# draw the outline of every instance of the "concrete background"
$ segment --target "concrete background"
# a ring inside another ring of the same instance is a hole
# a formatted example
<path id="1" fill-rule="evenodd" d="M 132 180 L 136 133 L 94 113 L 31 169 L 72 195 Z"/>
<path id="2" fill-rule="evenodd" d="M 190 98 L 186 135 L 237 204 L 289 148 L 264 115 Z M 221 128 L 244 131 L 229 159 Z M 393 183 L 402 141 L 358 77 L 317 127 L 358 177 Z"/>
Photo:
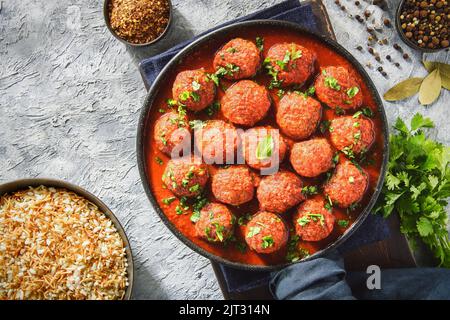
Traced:
<path id="1" fill-rule="evenodd" d="M 221 23 L 280 2 L 276 0 L 174 0 L 174 24 L 167 38 L 151 49 L 129 49 L 115 39 L 104 26 L 101 0 L 1 0 L 0 21 L 0 183 L 24 177 L 52 177 L 66 180 L 84 187 L 100 197 L 116 214 L 124 225 L 134 251 L 136 268 L 135 297 L 143 299 L 218 299 L 222 297 L 208 260 L 201 257 L 179 242 L 158 219 L 144 193 L 136 166 L 135 143 L 136 126 L 140 109 L 146 93 L 136 66 L 141 59 L 162 51 L 181 41 Z M 398 81 L 412 74 L 424 76 L 425 71 L 420 65 L 420 55 L 412 52 L 402 45 L 412 58 L 408 63 L 390 46 L 376 46 L 383 57 L 388 53 L 402 65 L 400 71 L 385 61 L 382 66 L 390 74 L 387 80 L 376 71 L 378 64 L 370 54 L 355 49 L 358 43 L 365 47 L 367 32 L 356 20 L 347 18 L 349 14 L 361 14 L 370 3 L 362 1 L 358 8 L 350 0 L 340 0 L 347 8 L 346 12 L 341 11 L 332 0 L 324 0 L 334 26 L 338 40 L 364 64 L 369 61 L 373 67 L 366 67 L 381 93 Z M 448 91 L 442 91 L 440 101 L 427 108 L 420 106 L 416 97 L 394 104 L 386 102 L 385 106 L 391 124 L 398 115 L 408 120 L 418 110 L 435 120 L 438 129 L 433 131 L 434 137 L 446 144 L 450 143 L 448 118 L 450 111 Z M 383 13 L 370 5 L 378 22 L 385 16 L 392 17 L 397 1 L 389 1 L 389 12 Z M 398 42 L 394 29 L 387 29 L 384 33 L 391 43 Z M 448 61 L 449 53 L 426 57 Z"/>

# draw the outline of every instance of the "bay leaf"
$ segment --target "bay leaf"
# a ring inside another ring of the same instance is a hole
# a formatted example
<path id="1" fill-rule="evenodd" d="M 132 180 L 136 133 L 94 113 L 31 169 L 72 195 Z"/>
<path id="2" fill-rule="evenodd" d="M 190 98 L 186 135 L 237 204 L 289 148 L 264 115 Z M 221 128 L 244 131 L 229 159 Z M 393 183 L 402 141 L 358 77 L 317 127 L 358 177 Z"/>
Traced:
<path id="1" fill-rule="evenodd" d="M 390 101 L 396 101 L 405 99 L 417 93 L 424 78 L 413 77 L 415 78 L 410 78 L 403 81 L 397 84 L 386 92 L 383 96 L 385 100 Z"/>
<path id="2" fill-rule="evenodd" d="M 437 66 L 439 70 L 441 75 L 445 75 L 446 77 L 450 77 L 450 66 L 449 64 L 441 63 L 437 63 Z"/>
<path id="3" fill-rule="evenodd" d="M 448 90 L 450 90 L 450 77 L 448 77 L 445 75 L 441 74 L 441 83 L 442 87 Z"/>
<path id="4" fill-rule="evenodd" d="M 425 78 L 420 86 L 419 93 L 419 100 L 422 105 L 427 105 L 431 104 L 439 97 L 441 89 L 441 79 L 439 70 L 435 69 Z"/>
<path id="5" fill-rule="evenodd" d="M 445 63 L 432 61 L 423 61 L 423 64 L 424 66 L 428 72 L 432 72 L 434 69 L 439 68 L 441 75 L 445 75 L 448 77 L 450 77 L 450 65 Z"/>
<path id="6" fill-rule="evenodd" d="M 432 72 L 436 67 L 436 63 L 432 61 L 422 61 L 424 66 L 428 72 Z"/>

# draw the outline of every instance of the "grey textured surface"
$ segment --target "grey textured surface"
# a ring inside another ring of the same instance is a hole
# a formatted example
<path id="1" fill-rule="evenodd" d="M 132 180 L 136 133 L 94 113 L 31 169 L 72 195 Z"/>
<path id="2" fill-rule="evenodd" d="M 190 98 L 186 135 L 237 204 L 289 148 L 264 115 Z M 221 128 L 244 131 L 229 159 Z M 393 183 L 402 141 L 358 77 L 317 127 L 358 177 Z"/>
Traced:
<path id="1" fill-rule="evenodd" d="M 28 0 L 4 0 L 0 14 L 0 167 L 0 183 L 26 177 L 50 177 L 64 179 L 84 187 L 100 197 L 116 214 L 123 224 L 132 244 L 136 265 L 135 298 L 214 299 L 222 297 L 208 261 L 190 250 L 177 240 L 160 221 L 150 206 L 141 185 L 135 159 L 135 137 L 137 120 L 145 92 L 136 64 L 140 59 L 154 54 L 218 24 L 279 2 L 275 0 L 258 1 L 248 0 L 174 0 L 174 24 L 167 38 L 150 49 L 129 49 L 113 38 L 104 25 L 102 13 L 102 2 L 98 0 L 52 0 L 48 1 Z M 412 74 L 422 75 L 426 72 L 418 63 L 420 55 L 410 53 L 413 61 L 405 62 L 391 46 L 379 47 L 382 57 L 388 52 L 402 64 L 400 71 L 385 62 L 383 66 L 390 76 L 386 80 L 376 71 L 377 63 L 365 50 L 361 53 L 354 48 L 359 44 L 365 45 L 366 32 L 357 22 L 346 17 L 349 13 L 358 14 L 368 5 L 364 0 L 359 8 L 354 6 L 354 1 L 341 0 L 348 8 L 346 14 L 338 9 L 333 0 L 325 0 L 339 41 L 364 63 L 369 60 L 373 66 L 367 69 L 382 94 L 393 83 Z M 435 138 L 450 144 L 448 118 L 450 93 L 443 91 L 439 102 L 425 109 L 418 104 L 416 97 L 397 104 L 385 103 L 390 122 L 398 116 L 408 119 L 417 111 L 423 111 L 437 123 L 439 129 L 434 131 Z M 399 42 L 391 28 L 385 35 Z M 391 18 L 396 1 L 389 1 Z M 448 52 L 438 56 L 442 60 L 448 59 Z"/>

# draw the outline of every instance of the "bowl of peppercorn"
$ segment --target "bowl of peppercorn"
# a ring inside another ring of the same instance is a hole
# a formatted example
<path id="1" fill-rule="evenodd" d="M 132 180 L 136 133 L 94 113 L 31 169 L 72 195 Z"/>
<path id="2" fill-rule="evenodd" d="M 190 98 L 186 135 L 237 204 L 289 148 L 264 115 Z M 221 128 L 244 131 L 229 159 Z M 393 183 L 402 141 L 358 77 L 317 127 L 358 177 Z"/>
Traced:
<path id="1" fill-rule="evenodd" d="M 402 0 L 398 7 L 396 15 L 396 26 L 400 36 L 407 45 L 417 50 L 425 52 L 435 52 L 449 48 L 450 5 L 448 0 Z"/>
<path id="2" fill-rule="evenodd" d="M 106 25 L 109 31 L 121 42 L 134 47 L 141 47 L 150 45 L 155 43 L 161 39 L 166 35 L 172 20 L 172 5 L 170 0 L 104 0 L 103 12 Z"/>

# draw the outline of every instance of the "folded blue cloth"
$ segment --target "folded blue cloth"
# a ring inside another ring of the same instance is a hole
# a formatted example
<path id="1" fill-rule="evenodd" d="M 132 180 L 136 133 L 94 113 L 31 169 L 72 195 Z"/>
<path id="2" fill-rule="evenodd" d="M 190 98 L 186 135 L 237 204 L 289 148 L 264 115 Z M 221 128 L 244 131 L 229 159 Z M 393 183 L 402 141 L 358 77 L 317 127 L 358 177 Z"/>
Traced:
<path id="1" fill-rule="evenodd" d="M 335 252 L 327 256 L 287 267 L 280 271 L 273 273 L 270 283 L 270 290 L 276 299 L 291 300 L 334 300 L 341 299 L 388 300 L 392 299 L 401 300 L 446 300 L 450 299 L 450 270 L 441 268 L 417 268 L 381 269 L 379 275 L 379 288 L 368 289 L 368 277 L 375 273 L 357 272 L 346 272 L 342 258 Z M 370 285 L 375 283 L 369 280 Z"/>
<path id="2" fill-rule="evenodd" d="M 312 31 L 320 32 L 321 28 L 320 23 L 315 16 L 309 3 L 301 3 L 297 0 L 290 0 L 274 6 L 238 19 L 228 22 L 204 33 L 192 39 L 179 44 L 175 46 L 167 51 L 142 61 L 139 66 L 146 88 L 149 88 L 161 70 L 170 60 L 174 56 L 182 49 L 197 38 L 216 29 L 236 22 L 259 19 L 272 19 L 289 21 L 300 24 L 305 28 Z M 341 246 L 341 250 L 346 251 L 370 243 L 385 239 L 389 234 L 389 230 L 387 224 L 381 217 L 375 216 L 369 216 L 362 226 Z M 268 284 L 270 274 L 266 272 L 244 271 L 231 268 L 221 265 L 220 267 L 224 275 L 225 281 L 229 292 L 243 292 L 259 286 Z"/>

